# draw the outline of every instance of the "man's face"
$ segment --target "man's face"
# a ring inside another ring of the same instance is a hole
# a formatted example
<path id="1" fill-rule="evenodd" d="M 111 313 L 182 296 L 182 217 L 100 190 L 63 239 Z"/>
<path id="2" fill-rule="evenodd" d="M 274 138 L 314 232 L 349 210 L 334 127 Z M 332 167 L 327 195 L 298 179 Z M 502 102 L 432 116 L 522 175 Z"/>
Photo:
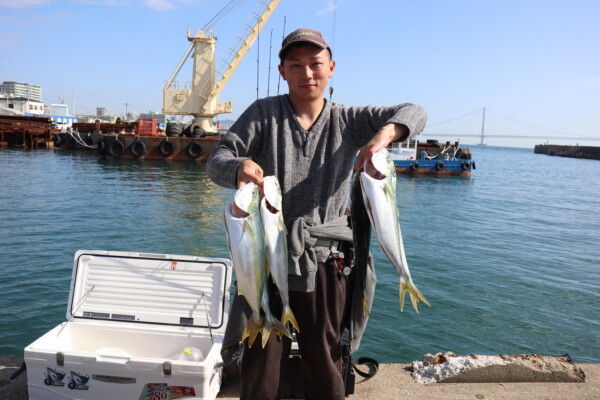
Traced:
<path id="1" fill-rule="evenodd" d="M 335 61 L 331 60 L 329 51 L 314 45 L 308 44 L 290 49 L 286 55 L 282 65 L 279 66 L 279 70 L 283 79 L 287 81 L 289 88 L 289 93 L 291 98 L 300 100 L 309 101 L 322 98 L 329 79 L 333 74 L 335 67 Z"/>

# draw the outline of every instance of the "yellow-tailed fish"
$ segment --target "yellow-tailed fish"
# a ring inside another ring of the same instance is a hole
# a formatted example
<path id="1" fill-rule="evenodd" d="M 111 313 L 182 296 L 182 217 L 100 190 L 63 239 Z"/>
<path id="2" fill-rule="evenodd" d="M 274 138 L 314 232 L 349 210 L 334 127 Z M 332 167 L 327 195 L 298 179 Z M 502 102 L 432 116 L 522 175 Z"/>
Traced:
<path id="1" fill-rule="evenodd" d="M 371 160 L 375 168 L 385 178 L 381 179 L 374 178 L 366 172 L 360 173 L 360 178 L 363 197 L 372 225 L 381 248 L 394 267 L 400 278 L 399 288 L 400 304 L 401 311 L 403 310 L 405 294 L 408 290 L 414 308 L 418 313 L 418 303 L 420 299 L 430 306 L 430 304 L 417 288 L 412 281 L 405 255 L 399 219 L 399 212 L 396 199 L 396 175 L 394 163 L 387 149 L 383 149 L 373 155 Z"/>
<path id="2" fill-rule="evenodd" d="M 264 320 L 261 315 L 261 303 L 267 275 L 267 261 L 264 238 L 263 227 L 259 210 L 260 201 L 259 196 L 259 187 L 253 183 L 249 183 L 236 191 L 232 200 L 226 207 L 224 215 L 229 249 L 237 280 L 238 293 L 244 296 L 253 313 L 246 326 L 242 335 L 242 341 L 248 337 L 248 345 L 251 347 L 257 336 L 263 330 Z M 246 214 L 242 217 L 234 216 L 232 207 L 233 203 Z"/>
<path id="3" fill-rule="evenodd" d="M 362 294 L 363 315 L 369 314 L 369 308 L 366 295 L 366 273 L 369 257 L 371 237 L 371 225 L 369 216 L 364 202 L 359 175 L 362 171 L 362 168 L 354 177 L 351 188 L 351 222 L 353 238 L 354 258 L 354 264 L 356 280 L 361 286 Z"/>
<path id="4" fill-rule="evenodd" d="M 287 241 L 286 237 L 287 233 L 282 214 L 282 196 L 279 182 L 275 176 L 268 176 L 264 178 L 263 187 L 264 196 L 261 201 L 260 210 L 264 229 L 268 263 L 270 275 L 278 290 L 282 303 L 283 307 L 280 326 L 274 326 L 280 337 L 284 334 L 291 338 L 291 334 L 286 326 L 288 320 L 298 332 L 300 330 L 289 304 L 288 283 L 288 258 Z M 275 324 L 280 321 L 274 321 Z"/>

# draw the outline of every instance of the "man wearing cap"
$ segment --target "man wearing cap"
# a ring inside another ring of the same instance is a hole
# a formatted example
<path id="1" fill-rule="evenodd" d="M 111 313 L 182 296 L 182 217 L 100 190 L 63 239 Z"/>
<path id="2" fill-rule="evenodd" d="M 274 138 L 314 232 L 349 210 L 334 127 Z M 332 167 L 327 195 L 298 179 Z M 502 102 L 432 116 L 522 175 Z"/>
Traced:
<path id="1" fill-rule="evenodd" d="M 355 301 L 353 288 L 357 287 L 353 269 L 340 267 L 351 267 L 352 235 L 345 213 L 353 167 L 368 165 L 373 154 L 396 140 L 407 140 L 423 130 L 428 115 L 420 106 L 407 103 L 389 107 L 348 107 L 332 103 L 324 98 L 324 92 L 336 66 L 331 49 L 319 31 L 302 27 L 289 34 L 281 43 L 279 72 L 289 87 L 289 94 L 259 99 L 247 108 L 211 153 L 207 166 L 208 175 L 217 184 L 234 190 L 251 181 L 261 185 L 264 176 L 275 175 L 279 180 L 283 196 L 283 215 L 288 234 L 290 304 L 300 327 L 297 337 L 302 363 L 302 377 L 305 399 L 345 399 L 344 381 L 341 373 L 342 361 L 341 341 L 345 329 L 349 330 L 352 350 L 357 350 L 367 319 L 360 301 Z M 244 348 L 241 369 L 241 399 L 277 399 L 280 369 L 285 366 L 291 344 L 290 339 L 271 334 L 264 349 L 259 345 Z M 244 325 L 251 312 L 242 297 L 235 295 L 223 347 L 227 350 L 239 342 Z M 375 280 L 371 262 L 366 275 L 368 300 L 372 300 Z M 277 316 L 278 298 L 271 298 L 272 313 Z"/>

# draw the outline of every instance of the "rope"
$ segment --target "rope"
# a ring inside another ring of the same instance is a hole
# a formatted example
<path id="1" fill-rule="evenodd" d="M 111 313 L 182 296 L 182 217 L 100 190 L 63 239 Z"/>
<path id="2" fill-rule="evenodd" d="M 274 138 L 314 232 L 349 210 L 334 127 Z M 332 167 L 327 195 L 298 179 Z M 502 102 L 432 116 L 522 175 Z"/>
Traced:
<path id="1" fill-rule="evenodd" d="M 89 145 L 81 138 L 80 133 L 76 130 L 72 131 L 68 131 L 67 133 L 80 145 L 89 148 L 98 148 L 98 145 Z"/>

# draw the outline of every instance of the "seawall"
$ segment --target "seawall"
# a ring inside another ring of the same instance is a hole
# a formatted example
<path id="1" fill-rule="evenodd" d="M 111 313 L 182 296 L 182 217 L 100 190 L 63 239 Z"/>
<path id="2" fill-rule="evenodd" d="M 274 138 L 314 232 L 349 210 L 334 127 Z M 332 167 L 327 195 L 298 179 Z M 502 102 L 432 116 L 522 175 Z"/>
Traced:
<path id="1" fill-rule="evenodd" d="M 577 146 L 561 145 L 541 144 L 535 146 L 534 153 L 565 157 L 577 158 L 594 159 L 600 160 L 600 147 L 590 146 Z"/>

